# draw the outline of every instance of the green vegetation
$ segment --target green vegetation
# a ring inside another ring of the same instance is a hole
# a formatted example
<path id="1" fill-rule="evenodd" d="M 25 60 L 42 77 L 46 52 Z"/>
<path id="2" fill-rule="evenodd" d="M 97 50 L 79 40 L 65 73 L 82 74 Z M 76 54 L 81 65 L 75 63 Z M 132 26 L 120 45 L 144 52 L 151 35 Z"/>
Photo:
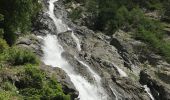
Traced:
<path id="1" fill-rule="evenodd" d="M 19 89 L 21 95 L 23 95 L 25 99 L 31 99 L 29 100 L 35 99 L 52 100 L 56 99 L 57 100 L 68 100 L 70 99 L 69 95 L 65 95 L 62 90 L 61 86 L 57 83 L 56 79 L 52 77 L 51 78 L 47 77 L 47 76 L 43 71 L 38 69 L 38 68 L 31 65 L 27 65 L 24 69 L 24 72 L 23 72 L 19 74 L 21 78 L 19 82 L 16 82 L 16 85 Z"/>
<path id="2" fill-rule="evenodd" d="M 5 59 L 13 65 L 20 65 L 29 64 L 27 63 L 32 64 L 39 64 L 38 58 L 34 55 L 36 54 L 33 54 L 30 50 L 22 48 L 13 47 L 5 52 L 7 53 L 3 55 L 5 55 Z"/>
<path id="3" fill-rule="evenodd" d="M 8 43 L 7 45 L 6 41 L 1 38 L 0 39 L 0 53 L 3 53 L 5 49 L 9 48 L 8 47 Z"/>
<path id="4" fill-rule="evenodd" d="M 0 80 L 2 80 L 0 83 L 0 98 L 3 98 L 0 100 L 13 100 L 14 98 L 24 100 L 70 100 L 70 96 L 64 94 L 61 86 L 56 80 L 56 78 L 48 76 L 45 72 L 38 67 L 39 65 L 39 61 L 35 55 L 32 52 L 22 48 L 16 47 L 10 47 L 10 49 L 7 45 L 7 47 L 3 48 L 3 52 L 0 53 Z"/>
<path id="5" fill-rule="evenodd" d="M 108 35 L 112 35 L 113 33 L 119 29 L 123 30 L 127 32 L 134 33 L 133 36 L 136 39 L 138 39 L 148 44 L 148 47 L 153 51 L 158 54 L 162 55 L 166 60 L 170 62 L 170 43 L 167 43 L 163 38 L 165 34 L 164 30 L 163 32 L 164 26 L 163 28 L 162 21 L 170 22 L 170 0 L 81 0 L 83 1 L 77 0 L 67 0 L 67 2 L 76 2 L 81 3 L 85 10 L 82 11 L 78 13 L 74 14 L 74 16 L 87 15 L 87 18 L 84 20 L 91 23 L 86 23 L 86 26 L 96 31 L 101 31 L 106 34 Z M 161 17 L 162 18 L 158 19 L 151 18 L 145 15 L 148 12 L 154 12 L 154 11 L 158 12 L 158 13 Z M 73 9 L 73 13 L 74 11 L 76 9 Z M 75 16 L 74 19 L 75 21 Z"/>
<path id="6" fill-rule="evenodd" d="M 73 19 L 71 20 L 79 19 L 81 16 L 81 12 L 82 12 L 81 8 L 77 8 L 79 9 L 75 9 L 69 16 Z"/>
<path id="7" fill-rule="evenodd" d="M 40 9 L 41 6 L 40 5 L 38 2 L 38 0 L 0 0 L 0 15 L 1 13 L 4 17 L 4 20 L 0 22 L 1 25 L 0 25 L 4 30 L 4 35 L 3 35 L 5 40 L 7 40 L 7 42 L 10 46 L 11 45 L 15 42 L 17 36 L 16 36 L 17 34 L 26 33 L 30 30 L 31 26 L 31 22 L 36 15 L 36 14 Z"/>
<path id="8" fill-rule="evenodd" d="M 20 34 L 26 34 L 31 33 L 31 24 L 42 5 L 38 3 L 38 0 L 0 0 L 0 100 L 70 100 L 70 95 L 65 95 L 63 92 L 61 85 L 57 82 L 56 77 L 55 78 L 50 76 L 44 71 L 40 69 L 40 61 L 37 57 L 32 51 L 25 48 L 15 46 L 15 41 L 19 35 Z"/>
<path id="9" fill-rule="evenodd" d="M 18 94 L 8 91 L 0 91 L 0 100 L 22 100 L 22 99 Z"/>

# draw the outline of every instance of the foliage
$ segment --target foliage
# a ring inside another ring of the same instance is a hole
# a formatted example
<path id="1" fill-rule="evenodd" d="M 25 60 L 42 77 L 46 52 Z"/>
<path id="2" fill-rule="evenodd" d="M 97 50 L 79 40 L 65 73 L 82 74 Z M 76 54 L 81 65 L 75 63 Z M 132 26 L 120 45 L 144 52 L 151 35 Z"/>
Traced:
<path id="1" fill-rule="evenodd" d="M 0 53 L 3 53 L 8 47 L 8 46 L 5 40 L 4 40 L 0 38 Z"/>
<path id="2" fill-rule="evenodd" d="M 21 73 L 20 74 L 22 78 L 21 77 L 20 82 L 16 83 L 16 85 L 19 89 L 21 95 L 23 95 L 25 99 L 30 100 L 35 99 L 52 100 L 56 99 L 57 100 L 70 100 L 70 96 L 69 95 L 65 95 L 62 90 L 61 86 L 57 83 L 56 79 L 55 79 L 51 77 L 46 77 L 47 75 L 41 70 L 36 67 L 35 67 L 31 65 L 27 65 L 25 68 L 25 72 Z"/>
<path id="3" fill-rule="evenodd" d="M 70 19 L 71 17 L 74 22 L 75 19 L 79 19 L 81 16 L 81 12 L 82 12 L 81 8 L 76 8 L 78 9 L 74 9 L 73 12 L 69 15 Z"/>
<path id="4" fill-rule="evenodd" d="M 9 82 L 5 82 L 0 85 L 0 86 L 3 90 L 8 91 L 16 92 L 17 90 L 17 89 L 14 85 Z"/>
<path id="5" fill-rule="evenodd" d="M 0 100 L 22 100 L 22 99 L 18 94 L 8 91 L 0 91 Z"/>
<path id="6" fill-rule="evenodd" d="M 0 3 L 0 13 L 4 15 L 4 26 L 3 26 L 5 34 L 4 33 L 4 37 L 10 45 L 14 43 L 16 38 L 16 34 L 22 33 L 26 33 L 30 28 L 32 19 L 34 18 L 36 14 L 40 9 L 40 3 L 39 5 L 38 0 L 8 0 L 1 0 Z"/>
<path id="7" fill-rule="evenodd" d="M 4 30 L 0 28 L 0 38 L 3 38 L 4 31 L 2 31 Z"/>
<path id="8" fill-rule="evenodd" d="M 1 13 L 0 16 L 0 21 L 4 20 L 4 17 Z"/>
<path id="9" fill-rule="evenodd" d="M 5 79 L 6 75 L 4 76 L 2 75 L 3 80 L 1 81 L 0 88 L 0 100 L 12 100 L 15 98 L 18 100 L 22 99 L 27 100 L 70 100 L 70 96 L 64 94 L 61 86 L 56 80 L 56 78 L 49 76 L 42 70 L 38 67 L 34 65 L 28 64 L 21 66 L 17 66 L 21 68 L 18 68 L 23 70 L 19 70 L 15 69 L 18 67 L 10 68 L 5 68 L 5 70 L 9 71 L 9 72 L 7 76 L 9 77 Z M 0 74 L 3 74 L 2 69 L 0 69 Z M 17 70 L 17 72 L 12 74 L 11 71 L 14 72 Z M 14 75 L 16 79 L 11 78 L 13 77 Z M 7 93 L 9 94 L 6 94 Z"/>
<path id="10" fill-rule="evenodd" d="M 156 20 L 149 18 L 145 16 L 145 12 L 155 11 L 153 10 L 159 11 L 160 14 L 166 22 L 170 21 L 170 0 L 81 0 L 74 0 L 82 4 L 86 10 L 83 11 L 78 13 L 77 15 L 79 15 L 84 12 L 87 16 L 89 15 L 93 17 L 89 18 L 88 18 L 84 21 L 91 23 L 86 23 L 88 27 L 94 30 L 95 31 L 101 31 L 106 34 L 108 35 L 112 35 L 113 33 L 119 29 L 126 31 L 129 31 L 134 33 L 134 38 L 138 39 L 148 44 L 150 47 L 152 51 L 156 51 L 154 52 L 160 54 L 168 61 L 170 61 L 170 44 L 166 42 L 163 40 L 164 34 L 163 28 L 164 28 L 161 23 L 161 20 Z"/>
<path id="11" fill-rule="evenodd" d="M 168 1 L 164 2 L 164 9 L 165 9 L 163 18 L 165 19 L 163 20 L 170 22 L 170 0 L 166 0 Z"/>
<path id="12" fill-rule="evenodd" d="M 13 65 L 23 65 L 28 63 L 33 64 L 39 64 L 39 62 L 38 58 L 35 56 L 36 55 L 29 50 L 24 48 L 15 47 L 14 47 L 10 48 L 10 49 L 6 51 L 5 55 L 5 59 L 10 63 Z"/>

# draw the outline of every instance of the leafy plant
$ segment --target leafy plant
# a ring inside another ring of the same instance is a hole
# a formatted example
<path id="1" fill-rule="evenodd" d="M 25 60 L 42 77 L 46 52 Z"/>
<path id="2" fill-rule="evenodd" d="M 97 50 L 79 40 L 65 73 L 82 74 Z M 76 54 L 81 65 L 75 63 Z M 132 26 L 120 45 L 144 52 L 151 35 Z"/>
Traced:
<path id="1" fill-rule="evenodd" d="M 16 34 L 27 33 L 31 28 L 32 21 L 41 7 L 40 2 L 39 4 L 38 0 L 11 0 L 5 1 L 7 0 L 1 0 L 0 3 L 0 13 L 4 15 L 4 21 L 3 25 L 4 29 L 4 37 L 6 41 L 7 39 L 7 43 L 11 45 L 14 44 L 15 41 L 17 37 Z"/>
<path id="2" fill-rule="evenodd" d="M 23 95 L 25 99 L 29 100 L 33 99 L 44 100 L 70 100 L 70 96 L 69 95 L 65 95 L 62 90 L 61 86 L 59 84 L 55 79 L 51 77 L 47 77 L 47 75 L 43 72 L 45 71 L 40 70 L 38 67 L 30 65 L 27 65 L 25 68 L 25 72 L 24 72 L 19 75 L 22 75 L 20 81 L 21 82 L 16 83 L 16 85 L 19 89 L 21 95 Z"/>
<path id="3" fill-rule="evenodd" d="M 6 57 L 5 57 L 7 61 L 11 63 L 13 65 L 23 65 L 28 63 L 33 64 L 39 64 L 39 62 L 38 58 L 35 56 L 36 55 L 29 50 L 24 48 L 14 47 L 13 47 L 11 48 L 7 51 L 6 52 Z"/>
<path id="4" fill-rule="evenodd" d="M 0 53 L 4 52 L 4 49 L 5 51 L 8 47 L 8 45 L 5 40 L 4 40 L 0 38 Z"/>

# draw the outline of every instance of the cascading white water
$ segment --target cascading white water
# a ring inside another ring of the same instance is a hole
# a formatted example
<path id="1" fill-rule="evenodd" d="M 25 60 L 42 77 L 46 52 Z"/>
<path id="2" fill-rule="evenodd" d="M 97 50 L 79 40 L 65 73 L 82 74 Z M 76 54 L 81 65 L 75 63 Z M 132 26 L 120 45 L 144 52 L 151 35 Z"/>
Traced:
<path id="1" fill-rule="evenodd" d="M 89 83 L 86 79 L 81 76 L 74 71 L 72 66 L 61 56 L 64 51 L 64 50 L 60 44 L 59 43 L 56 35 L 54 35 L 48 34 L 47 36 L 43 37 L 44 42 L 44 46 L 42 46 L 42 47 L 44 54 L 43 60 L 45 64 L 50 65 L 54 67 L 58 67 L 64 70 L 68 75 L 78 91 L 79 91 L 79 96 L 80 100 L 107 100 L 106 95 L 104 91 L 101 87 L 98 87 L 99 85 Z M 59 33 L 64 32 L 68 30 L 69 30 L 68 26 L 64 24 L 63 24 L 61 19 L 57 19 L 54 14 L 54 2 L 59 1 L 57 0 L 50 0 L 49 3 L 49 12 L 48 12 L 50 16 L 53 20 L 56 26 L 58 34 Z M 99 76 L 88 66 L 89 71 L 93 76 L 95 79 L 97 84 L 100 84 L 100 76 Z M 74 39 L 77 44 L 79 51 L 81 50 L 79 42 L 72 32 L 72 35 Z M 80 62 L 83 64 L 85 63 Z M 87 65 L 86 66 L 87 68 Z"/>
<path id="2" fill-rule="evenodd" d="M 73 31 L 72 32 L 72 36 L 75 41 L 76 42 L 78 51 L 81 51 L 80 41 L 79 40 L 75 35 Z"/>
<path id="3" fill-rule="evenodd" d="M 114 66 L 117 70 L 119 73 L 121 77 L 127 77 L 128 75 L 120 68 L 116 65 L 114 63 Z"/>
<path id="4" fill-rule="evenodd" d="M 85 63 L 84 62 L 79 60 L 79 59 L 75 57 L 77 60 L 78 61 L 83 65 L 86 67 L 87 67 L 87 68 L 95 79 L 96 82 L 100 84 L 97 85 L 100 85 L 101 79 L 101 77 L 95 72 L 89 67 L 91 66 L 89 66 Z"/>
<path id="5" fill-rule="evenodd" d="M 52 20 L 53 20 L 58 32 L 58 33 L 65 32 L 68 30 L 68 29 L 67 25 L 63 24 L 61 19 L 55 17 L 54 10 L 54 3 L 58 1 L 59 0 L 50 0 L 49 3 L 49 10 L 48 15 L 49 13 L 50 18 L 52 18 Z"/>
<path id="6" fill-rule="evenodd" d="M 147 85 L 142 86 L 146 89 L 145 90 L 149 96 L 150 96 L 151 100 L 155 100 L 150 90 Z"/>
<path id="7" fill-rule="evenodd" d="M 95 72 L 91 69 L 91 67 L 82 61 L 75 57 L 77 60 L 78 61 L 87 68 L 93 77 L 95 82 L 95 87 L 96 85 L 95 90 L 96 92 L 97 90 L 99 95 L 100 93 L 102 97 L 102 100 L 107 100 L 107 96 L 104 91 L 102 87 L 101 81 L 101 77 Z"/>

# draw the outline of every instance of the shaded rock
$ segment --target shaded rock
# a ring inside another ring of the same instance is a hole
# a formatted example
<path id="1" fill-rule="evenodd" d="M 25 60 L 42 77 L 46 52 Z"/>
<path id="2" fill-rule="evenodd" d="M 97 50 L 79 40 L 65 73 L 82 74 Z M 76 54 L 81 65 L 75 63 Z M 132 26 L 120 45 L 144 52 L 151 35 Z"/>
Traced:
<path id="1" fill-rule="evenodd" d="M 123 96 L 121 97 L 127 100 L 150 100 L 149 96 L 145 91 L 143 87 L 137 83 L 133 81 L 129 78 L 120 78 L 113 76 L 112 77 L 113 82 L 115 82 L 117 86 L 121 87 L 119 88 L 115 88 L 115 87 L 113 88 L 118 89 L 116 90 L 121 92 L 119 93 Z"/>
<path id="2" fill-rule="evenodd" d="M 120 30 L 116 32 L 115 32 L 112 37 L 110 42 L 110 46 L 111 45 L 115 46 L 118 50 L 119 53 L 124 60 L 124 65 L 128 68 L 134 71 L 137 70 L 135 71 L 139 70 L 138 68 L 134 68 L 133 65 L 137 66 L 140 62 L 139 62 L 137 54 L 136 56 L 135 48 L 136 48 L 142 44 L 140 41 L 137 41 L 132 38 L 130 34 L 131 33 L 127 33 L 121 30 Z M 138 72 L 139 74 L 139 71 Z"/>
<path id="3" fill-rule="evenodd" d="M 142 72 L 141 70 L 140 77 L 140 82 L 145 85 L 146 85 L 150 88 L 153 95 L 156 100 L 170 100 L 170 88 L 166 85 L 163 83 L 159 81 L 149 74 L 149 71 L 145 70 L 143 70 Z"/>

